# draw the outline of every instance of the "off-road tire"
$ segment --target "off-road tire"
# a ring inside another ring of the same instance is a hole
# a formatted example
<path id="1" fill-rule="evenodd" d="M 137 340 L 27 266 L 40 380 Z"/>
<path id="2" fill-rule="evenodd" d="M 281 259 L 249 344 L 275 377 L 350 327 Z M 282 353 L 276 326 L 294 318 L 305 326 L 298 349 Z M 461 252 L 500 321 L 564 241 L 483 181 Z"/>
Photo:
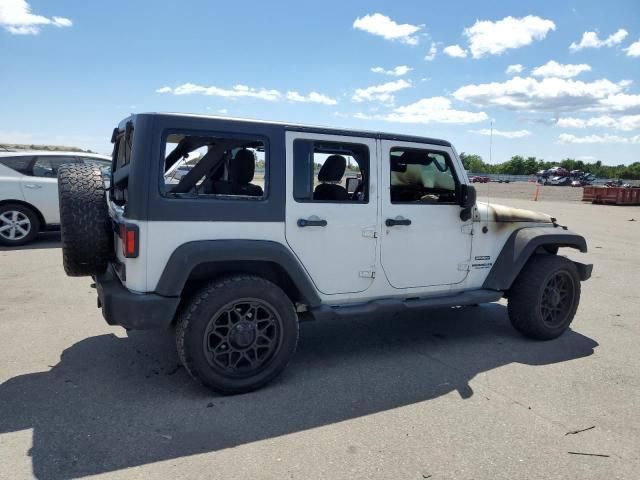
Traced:
<path id="1" fill-rule="evenodd" d="M 528 337 L 541 340 L 550 340 L 558 337 L 568 329 L 575 315 L 580 299 L 580 278 L 577 268 L 571 261 L 564 257 L 548 254 L 539 254 L 531 257 L 520 273 L 508 293 L 508 312 L 511 323 L 516 330 Z M 546 314 L 548 310 L 544 301 L 547 289 L 554 278 L 562 278 L 567 284 L 571 300 L 566 300 L 566 306 L 555 321 L 550 321 Z"/>
<path id="2" fill-rule="evenodd" d="M 181 309 L 176 326 L 176 345 L 179 358 L 186 370 L 196 381 L 209 388 L 223 394 L 235 394 L 247 392 L 260 388 L 278 376 L 284 369 L 294 354 L 298 339 L 298 319 L 293 303 L 277 285 L 260 277 L 245 275 L 240 275 L 215 280 L 196 291 Z M 246 299 L 254 299 L 269 305 L 278 318 L 279 324 L 279 334 L 278 347 L 265 363 L 251 371 L 244 376 L 238 376 L 231 371 L 226 372 L 215 363 L 207 349 L 210 341 L 207 333 L 222 310 L 235 302 L 242 302 Z"/>
<path id="3" fill-rule="evenodd" d="M 18 212 L 26 217 L 29 221 L 29 231 L 25 236 L 18 239 L 5 238 L 3 235 L 0 235 L 0 245 L 12 247 L 24 245 L 34 240 L 37 236 L 41 226 L 41 223 L 38 216 L 34 210 L 25 205 L 14 203 L 8 203 L 0 206 L 0 215 L 1 215 L 11 212 Z M 4 222 L 0 222 L 0 227 L 4 226 Z"/>
<path id="4" fill-rule="evenodd" d="M 58 183 L 63 261 L 65 272 L 70 276 L 86 276 L 102 274 L 106 270 L 112 249 L 113 233 L 108 213 L 108 207 L 104 182 L 100 169 L 96 166 L 80 164 L 65 164 L 58 169 Z"/>

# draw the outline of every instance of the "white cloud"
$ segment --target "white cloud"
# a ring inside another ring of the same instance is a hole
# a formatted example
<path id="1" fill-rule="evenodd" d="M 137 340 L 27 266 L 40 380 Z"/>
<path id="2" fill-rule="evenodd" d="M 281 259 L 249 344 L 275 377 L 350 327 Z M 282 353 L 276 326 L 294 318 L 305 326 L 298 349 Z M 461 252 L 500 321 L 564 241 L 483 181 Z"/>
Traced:
<path id="1" fill-rule="evenodd" d="M 570 134 L 563 133 L 558 136 L 558 143 L 583 144 L 592 144 L 615 143 L 636 144 L 640 143 L 640 134 L 632 137 L 623 137 L 615 135 L 611 135 L 607 134 L 603 135 L 595 135 L 583 136 L 581 137 Z"/>
<path id="2" fill-rule="evenodd" d="M 531 135 L 531 132 L 527 130 L 505 131 L 494 129 L 493 130 L 484 128 L 485 129 L 474 130 L 470 130 L 470 132 L 475 133 L 482 135 L 489 136 L 493 134 L 493 136 L 499 136 L 512 139 L 515 138 L 522 138 Z"/>
<path id="3" fill-rule="evenodd" d="M 553 60 L 551 60 L 545 64 L 536 68 L 532 72 L 532 76 L 547 77 L 572 78 L 583 72 L 591 71 L 591 67 L 586 64 L 561 64 Z"/>
<path id="4" fill-rule="evenodd" d="M 443 53 L 451 57 L 458 58 L 465 58 L 467 55 L 467 51 L 456 44 L 457 45 L 452 45 L 448 46 L 443 49 Z"/>
<path id="5" fill-rule="evenodd" d="M 584 32 L 582 37 L 580 43 L 572 43 L 569 48 L 572 53 L 586 48 L 592 48 L 611 47 L 620 43 L 627 37 L 628 33 L 625 29 L 619 29 L 618 31 L 608 37 L 604 40 L 600 39 L 597 32 L 591 31 Z"/>
<path id="6" fill-rule="evenodd" d="M 424 98 L 414 103 L 408 105 L 395 108 L 389 113 L 381 115 L 368 115 L 361 113 L 357 113 L 355 117 L 361 119 L 370 119 L 401 123 L 432 124 L 432 123 L 461 124 L 475 123 L 487 120 L 488 116 L 483 112 L 473 112 L 453 109 L 450 100 L 444 97 L 432 97 L 430 98 Z"/>
<path id="7" fill-rule="evenodd" d="M 327 105 L 333 105 L 337 104 L 337 100 L 323 94 L 313 91 L 305 96 L 296 91 L 288 91 L 285 96 L 279 91 L 275 89 L 255 88 L 240 84 L 234 86 L 230 89 L 226 89 L 214 86 L 203 86 L 191 83 L 186 83 L 173 88 L 166 86 L 156 89 L 156 93 L 164 94 L 169 93 L 175 95 L 188 95 L 197 94 L 209 96 L 216 96 L 235 99 L 242 97 L 256 98 L 268 101 L 277 101 L 283 98 L 293 102 L 316 103 Z"/>
<path id="8" fill-rule="evenodd" d="M 402 64 L 401 66 L 397 66 L 390 70 L 386 70 L 381 67 L 374 67 L 370 70 L 375 73 L 379 73 L 392 76 L 399 77 L 405 75 L 414 69 Z"/>
<path id="9" fill-rule="evenodd" d="M 454 98 L 485 107 L 492 106 L 499 106 L 514 110 L 543 111 L 575 111 L 588 109 L 613 110 L 622 111 L 640 105 L 640 95 L 626 95 L 621 93 L 629 84 L 625 81 L 614 83 L 607 79 L 602 79 L 591 82 L 584 82 L 571 79 L 551 78 L 544 78 L 540 80 L 530 77 L 525 78 L 516 77 L 503 82 L 496 82 L 481 84 L 473 84 L 462 86 L 453 93 Z"/>
<path id="10" fill-rule="evenodd" d="M 278 90 L 261 88 L 259 89 L 253 88 L 240 84 L 234 86 L 230 89 L 226 89 L 213 86 L 207 87 L 190 83 L 186 83 L 174 88 L 167 87 L 163 87 L 156 90 L 157 93 L 171 93 L 175 95 L 185 95 L 198 94 L 210 96 L 217 96 L 229 98 L 234 98 L 245 97 L 256 98 L 269 101 L 275 101 L 280 99 L 282 95 Z"/>
<path id="11" fill-rule="evenodd" d="M 424 59 L 428 61 L 431 61 L 435 59 L 437 52 L 437 43 L 433 42 L 432 42 L 429 49 L 428 53 L 425 55 Z"/>
<path id="12" fill-rule="evenodd" d="M 417 45 L 419 42 L 418 37 L 414 35 L 421 30 L 422 26 L 407 24 L 398 24 L 389 17 L 379 13 L 368 14 L 361 18 L 357 18 L 353 24 L 353 28 L 365 31 L 372 34 L 380 36 L 388 40 L 397 40 L 410 45 Z"/>
<path id="13" fill-rule="evenodd" d="M 512 65 L 509 65 L 505 71 L 505 73 L 509 75 L 513 75 L 521 73 L 524 69 L 524 67 L 520 64 L 516 64 Z"/>
<path id="14" fill-rule="evenodd" d="M 612 95 L 600 101 L 602 111 L 603 110 L 610 110 L 616 112 L 626 112 L 631 113 L 640 112 L 640 95 L 619 93 L 619 94 Z"/>
<path id="15" fill-rule="evenodd" d="M 607 116 L 607 115 L 589 118 L 585 119 L 572 117 L 565 117 L 557 119 L 557 126 L 567 128 L 577 128 L 581 129 L 590 127 L 597 128 L 610 128 L 625 131 L 640 129 L 640 114 L 636 115 L 626 115 L 617 117 Z"/>
<path id="16" fill-rule="evenodd" d="M 0 25 L 4 27 L 9 33 L 21 35 L 35 35 L 39 33 L 42 25 L 52 25 L 58 27 L 68 27 L 72 26 L 72 22 L 69 18 L 55 16 L 50 18 L 32 13 L 30 5 L 24 0 L 2 0 L 0 3 Z"/>
<path id="17" fill-rule="evenodd" d="M 521 18 L 516 18 L 509 16 L 496 22 L 488 21 L 476 21 L 474 25 L 464 30 L 464 35 L 469 39 L 469 48 L 473 58 L 480 58 L 486 55 L 498 55 L 509 49 L 519 48 L 530 44 L 534 41 L 544 39 L 549 31 L 555 30 L 556 26 L 553 21 L 535 16 L 529 15 Z"/>
<path id="18" fill-rule="evenodd" d="M 335 105 L 339 102 L 337 100 L 326 95 L 313 91 L 306 96 L 300 94 L 296 91 L 288 91 L 286 97 L 289 100 L 294 102 L 311 103 L 317 103 L 325 105 Z"/>
<path id="19" fill-rule="evenodd" d="M 228 110 L 223 108 L 224 109 L 219 109 L 218 108 L 217 113 L 223 114 L 227 114 L 228 112 Z"/>
<path id="20" fill-rule="evenodd" d="M 624 49 L 625 53 L 626 52 L 627 56 L 636 57 L 640 56 L 640 40 L 638 40 L 630 45 L 630 46 Z"/>
<path id="21" fill-rule="evenodd" d="M 379 85 L 372 86 L 356 90 L 352 98 L 353 102 L 374 101 L 378 101 L 389 104 L 394 102 L 394 97 L 393 93 L 410 87 L 411 83 L 403 79 L 398 80 Z"/>

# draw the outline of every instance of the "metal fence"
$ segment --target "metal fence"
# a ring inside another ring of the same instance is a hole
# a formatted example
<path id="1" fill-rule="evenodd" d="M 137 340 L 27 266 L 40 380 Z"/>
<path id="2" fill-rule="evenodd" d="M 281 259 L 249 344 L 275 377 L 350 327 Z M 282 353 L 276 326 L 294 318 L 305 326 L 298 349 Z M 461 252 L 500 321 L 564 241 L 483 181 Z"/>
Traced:
<path id="1" fill-rule="evenodd" d="M 491 174 L 467 172 L 469 176 L 478 176 L 489 177 L 492 182 L 500 181 L 519 182 L 534 182 L 538 179 L 536 175 L 515 175 L 495 174 Z M 593 185 L 603 185 L 608 182 L 616 181 L 618 179 L 597 179 L 592 182 Z M 623 182 L 636 186 L 640 186 L 640 180 L 630 180 L 622 179 Z"/>

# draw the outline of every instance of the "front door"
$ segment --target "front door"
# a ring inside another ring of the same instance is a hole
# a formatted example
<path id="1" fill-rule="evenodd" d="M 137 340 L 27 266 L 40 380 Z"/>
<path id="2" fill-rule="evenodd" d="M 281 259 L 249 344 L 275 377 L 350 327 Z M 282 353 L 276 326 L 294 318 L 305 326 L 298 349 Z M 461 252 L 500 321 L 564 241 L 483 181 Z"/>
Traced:
<path id="1" fill-rule="evenodd" d="M 377 202 L 376 140 L 371 138 L 351 137 L 288 131 L 286 137 L 287 200 L 286 205 L 286 240 L 320 292 L 327 294 L 354 293 L 364 291 L 372 284 L 375 273 Z"/>
<path id="2" fill-rule="evenodd" d="M 381 144 L 382 210 L 381 260 L 383 269 L 391 285 L 396 288 L 428 287 L 441 286 L 448 291 L 452 285 L 462 282 L 466 278 L 471 251 L 471 232 L 472 220 L 464 222 L 460 219 L 459 188 L 460 181 L 455 172 L 463 168 L 451 148 L 437 145 L 430 145 L 383 140 Z"/>

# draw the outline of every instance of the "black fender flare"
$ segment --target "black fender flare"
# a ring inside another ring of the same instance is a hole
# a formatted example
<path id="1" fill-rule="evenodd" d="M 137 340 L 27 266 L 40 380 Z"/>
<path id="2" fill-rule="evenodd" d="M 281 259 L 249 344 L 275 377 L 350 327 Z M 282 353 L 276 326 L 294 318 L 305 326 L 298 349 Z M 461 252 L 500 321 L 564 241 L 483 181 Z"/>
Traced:
<path id="1" fill-rule="evenodd" d="M 509 289 L 526 263 L 539 247 L 547 246 L 556 247 L 568 247 L 576 249 L 583 253 L 587 252 L 587 244 L 584 237 L 569 230 L 560 230 L 560 227 L 526 227 L 514 231 L 507 240 L 491 269 L 490 273 L 485 280 L 482 288 L 487 289 L 505 291 Z M 586 265 L 575 262 L 582 280 L 588 279 L 591 273 L 592 265 Z"/>
<path id="2" fill-rule="evenodd" d="M 278 242 L 265 240 L 248 240 L 231 239 L 227 240 L 205 240 L 188 242 L 179 246 L 171 255 L 156 286 L 155 291 L 158 295 L 173 297 L 180 296 L 186 283 L 194 269 L 200 265 L 221 262 L 265 262 L 277 265 L 287 274 L 299 292 L 302 302 L 311 307 L 320 305 L 321 301 L 311 280 L 298 260 L 288 248 Z"/>

